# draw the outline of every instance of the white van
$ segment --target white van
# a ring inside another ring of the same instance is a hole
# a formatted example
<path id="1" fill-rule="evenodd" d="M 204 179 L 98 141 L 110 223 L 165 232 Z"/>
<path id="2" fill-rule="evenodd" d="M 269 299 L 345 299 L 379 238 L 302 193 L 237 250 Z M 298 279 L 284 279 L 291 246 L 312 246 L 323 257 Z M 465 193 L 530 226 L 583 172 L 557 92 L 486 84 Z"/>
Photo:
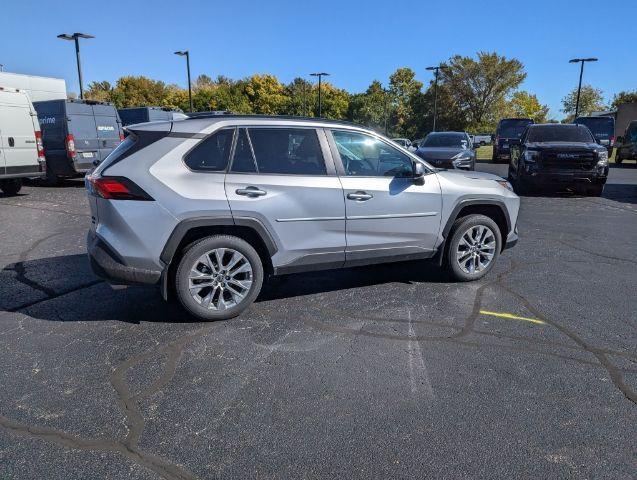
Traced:
<path id="1" fill-rule="evenodd" d="M 42 140 L 37 114 L 29 97 L 24 91 L 8 87 L 0 87 L 0 190 L 6 194 L 11 195 L 17 194 L 22 185 L 22 178 L 44 177 L 46 165 Z"/>

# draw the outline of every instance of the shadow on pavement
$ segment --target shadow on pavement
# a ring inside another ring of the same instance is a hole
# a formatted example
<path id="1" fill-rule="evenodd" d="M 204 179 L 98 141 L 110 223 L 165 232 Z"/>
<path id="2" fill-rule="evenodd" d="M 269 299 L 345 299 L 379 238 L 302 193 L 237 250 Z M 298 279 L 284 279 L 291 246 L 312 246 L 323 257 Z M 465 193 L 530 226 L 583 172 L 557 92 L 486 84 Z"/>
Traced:
<path id="1" fill-rule="evenodd" d="M 94 321 L 115 320 L 129 323 L 150 322 L 190 322 L 197 321 L 182 309 L 176 299 L 166 302 L 162 298 L 157 287 L 149 286 L 133 286 L 115 290 L 92 274 L 85 255 L 70 255 L 18 262 L 8 265 L 0 271 L 0 312 L 22 312 L 34 318 L 55 321 Z M 272 278 L 265 284 L 256 302 L 275 300 L 390 283 L 401 283 L 408 284 L 414 282 L 438 283 L 446 281 L 445 273 L 432 261 L 414 261 L 408 262 L 286 275 Z"/>

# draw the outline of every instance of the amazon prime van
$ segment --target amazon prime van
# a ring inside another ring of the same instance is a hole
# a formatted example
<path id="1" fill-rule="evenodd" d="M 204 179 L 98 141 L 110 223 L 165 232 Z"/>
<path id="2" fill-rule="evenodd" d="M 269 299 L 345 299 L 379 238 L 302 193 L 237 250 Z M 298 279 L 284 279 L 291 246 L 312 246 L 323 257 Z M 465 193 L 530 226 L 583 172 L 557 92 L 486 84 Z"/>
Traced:
<path id="1" fill-rule="evenodd" d="M 111 151 L 123 141 L 123 133 L 120 118 L 113 104 L 86 100 L 52 100 L 34 103 L 40 124 L 45 151 L 47 151 L 47 183 L 56 183 L 60 177 L 73 177 L 89 171 L 106 158 Z"/>
<path id="2" fill-rule="evenodd" d="M 0 190 L 7 195 L 16 195 L 22 187 L 22 178 L 40 177 L 44 175 L 45 161 L 41 135 L 36 112 L 26 92 L 11 87 L 0 87 Z"/>

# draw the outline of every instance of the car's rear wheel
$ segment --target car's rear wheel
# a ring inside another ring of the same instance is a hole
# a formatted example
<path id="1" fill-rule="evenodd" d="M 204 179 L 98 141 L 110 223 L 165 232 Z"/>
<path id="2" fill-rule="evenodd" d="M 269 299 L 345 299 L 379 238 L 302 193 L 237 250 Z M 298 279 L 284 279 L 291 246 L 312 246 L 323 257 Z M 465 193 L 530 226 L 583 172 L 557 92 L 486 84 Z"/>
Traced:
<path id="1" fill-rule="evenodd" d="M 198 241 L 187 247 L 176 271 L 175 282 L 177 296 L 184 307 L 193 315 L 203 320 L 224 320 L 237 316 L 253 303 L 260 291 L 263 281 L 263 265 L 257 252 L 249 243 L 237 237 L 226 235 L 215 235 Z"/>
<path id="2" fill-rule="evenodd" d="M 8 179 L 0 181 L 0 189 L 4 194 L 9 195 L 16 195 L 20 191 L 22 187 L 22 183 L 21 179 Z"/>
<path id="3" fill-rule="evenodd" d="M 446 265 L 455 280 L 462 281 L 471 281 L 476 280 L 484 276 L 493 268 L 501 251 L 502 239 L 500 231 L 495 221 L 485 215 L 473 214 L 456 220 L 450 232 L 450 237 L 446 258 Z"/>

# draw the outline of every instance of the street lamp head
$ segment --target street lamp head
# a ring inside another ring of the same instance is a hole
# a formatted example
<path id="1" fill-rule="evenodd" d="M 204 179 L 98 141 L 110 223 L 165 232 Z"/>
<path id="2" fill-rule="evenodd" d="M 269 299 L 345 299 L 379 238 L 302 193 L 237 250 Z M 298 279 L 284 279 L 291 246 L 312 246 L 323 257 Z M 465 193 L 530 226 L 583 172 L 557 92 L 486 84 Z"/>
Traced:
<path id="1" fill-rule="evenodd" d="M 185 56 L 189 54 L 188 50 L 184 50 L 182 51 L 175 51 L 174 54 L 181 56 Z"/>
<path id="2" fill-rule="evenodd" d="M 594 62 L 599 60 L 598 59 L 593 57 L 590 58 L 576 58 L 569 60 L 569 63 L 590 62 Z"/>
<path id="3" fill-rule="evenodd" d="M 325 72 L 319 72 L 315 73 L 311 73 L 310 76 L 330 76 L 330 74 Z"/>
<path id="4" fill-rule="evenodd" d="M 440 67 L 426 67 L 426 70 L 431 71 L 438 69 Z"/>
<path id="5" fill-rule="evenodd" d="M 57 35 L 57 38 L 65 40 L 72 41 L 78 38 L 82 38 L 86 39 L 95 38 L 95 37 L 89 34 L 87 34 L 76 32 L 77 33 L 69 34 L 63 34 Z"/>

